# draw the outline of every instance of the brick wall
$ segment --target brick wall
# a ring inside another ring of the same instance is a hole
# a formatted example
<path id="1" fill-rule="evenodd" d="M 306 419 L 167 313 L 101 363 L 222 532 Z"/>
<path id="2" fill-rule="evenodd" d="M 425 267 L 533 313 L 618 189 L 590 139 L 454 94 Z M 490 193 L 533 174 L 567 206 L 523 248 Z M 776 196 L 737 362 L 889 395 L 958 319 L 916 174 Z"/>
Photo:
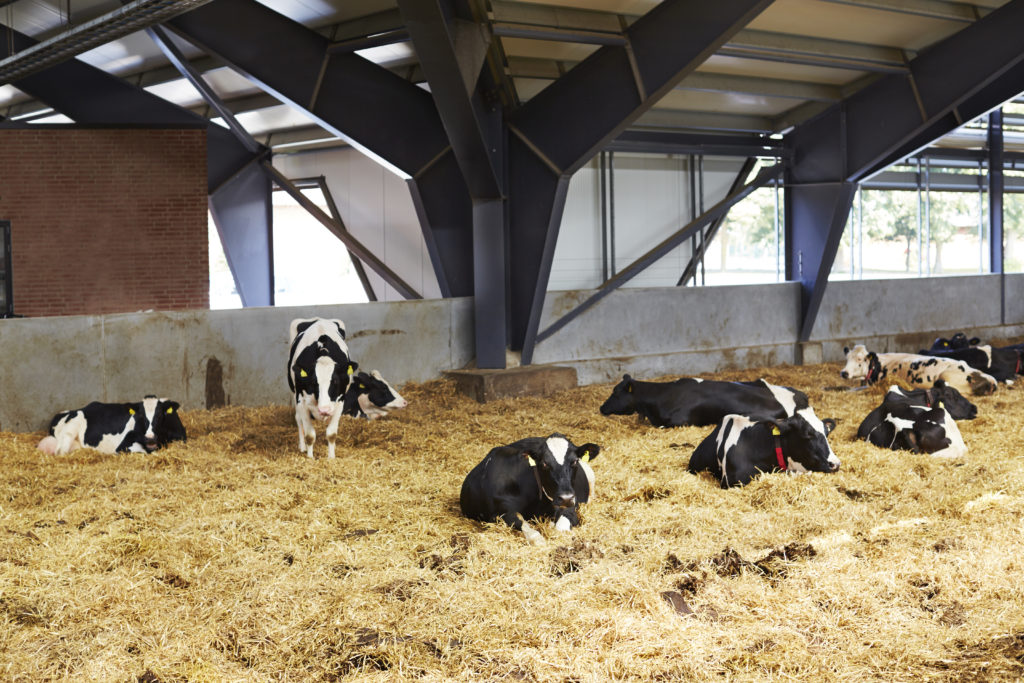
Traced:
<path id="1" fill-rule="evenodd" d="M 151 309 L 163 310 L 209 308 L 206 170 L 206 132 L 202 129 L 85 129 L 74 127 L 49 127 L 42 129 L 0 129 L 0 218 L 11 220 L 15 314 L 30 316 L 113 313 Z"/>

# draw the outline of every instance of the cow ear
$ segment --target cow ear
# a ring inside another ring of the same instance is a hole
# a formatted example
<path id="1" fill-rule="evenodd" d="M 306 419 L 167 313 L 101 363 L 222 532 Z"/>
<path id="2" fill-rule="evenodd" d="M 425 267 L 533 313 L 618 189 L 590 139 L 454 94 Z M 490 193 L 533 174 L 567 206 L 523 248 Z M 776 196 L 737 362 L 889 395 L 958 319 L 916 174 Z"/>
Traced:
<path id="1" fill-rule="evenodd" d="M 832 418 L 826 418 L 822 420 L 825 431 L 826 436 L 834 430 L 836 426 L 836 420 Z"/>
<path id="2" fill-rule="evenodd" d="M 578 456 L 581 462 L 585 463 L 596 458 L 600 451 L 600 446 L 593 443 L 587 443 L 578 447 Z"/>
<path id="3" fill-rule="evenodd" d="M 920 451 L 917 434 L 912 430 L 907 430 L 906 434 L 907 438 L 911 445 L 911 452 L 915 453 L 919 453 Z"/>
<path id="4" fill-rule="evenodd" d="M 168 414 L 172 413 L 176 411 L 180 408 L 180 404 L 175 401 L 169 401 L 165 403 L 168 406 L 166 411 Z"/>
<path id="5" fill-rule="evenodd" d="M 933 384 L 933 388 L 941 388 L 945 386 L 946 386 L 945 380 L 943 379 L 937 379 Z"/>
<path id="6" fill-rule="evenodd" d="M 846 346 L 844 346 L 843 351 L 844 355 L 850 354 L 849 353 L 850 349 Z"/>
<path id="7" fill-rule="evenodd" d="M 537 464 L 533 457 L 531 453 L 527 451 L 522 451 L 522 455 L 524 456 L 528 463 L 530 467 L 536 467 Z"/>
<path id="8" fill-rule="evenodd" d="M 974 346 L 980 344 L 981 340 L 977 337 L 972 337 L 968 342 L 969 345 Z"/>
<path id="9" fill-rule="evenodd" d="M 348 365 L 347 372 L 349 376 L 353 375 L 358 368 L 358 363 L 354 361 L 350 361 Z"/>

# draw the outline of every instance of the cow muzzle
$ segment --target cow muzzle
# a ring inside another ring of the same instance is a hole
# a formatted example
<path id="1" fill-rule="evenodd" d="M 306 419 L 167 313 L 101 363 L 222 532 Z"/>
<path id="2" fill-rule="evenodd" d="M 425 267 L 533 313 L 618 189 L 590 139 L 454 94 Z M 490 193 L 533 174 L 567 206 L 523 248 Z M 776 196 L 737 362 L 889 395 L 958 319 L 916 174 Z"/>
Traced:
<path id="1" fill-rule="evenodd" d="M 845 370 L 843 370 L 840 372 L 841 378 L 847 379 L 849 376 L 848 372 Z"/>
<path id="2" fill-rule="evenodd" d="M 554 507 L 561 509 L 569 508 L 575 505 L 576 500 L 574 494 L 562 494 L 560 495 L 556 495 L 552 500 Z"/>
<path id="3" fill-rule="evenodd" d="M 318 405 L 319 420 L 325 420 L 329 418 L 333 415 L 334 409 L 333 405 L 322 406 L 324 405 Z"/>

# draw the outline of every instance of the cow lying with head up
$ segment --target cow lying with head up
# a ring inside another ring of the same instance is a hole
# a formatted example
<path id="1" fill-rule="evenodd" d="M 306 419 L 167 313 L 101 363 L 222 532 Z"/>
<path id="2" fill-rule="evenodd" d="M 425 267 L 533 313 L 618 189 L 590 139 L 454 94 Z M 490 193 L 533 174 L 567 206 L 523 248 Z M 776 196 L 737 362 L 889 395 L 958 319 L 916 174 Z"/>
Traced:
<path id="1" fill-rule="evenodd" d="M 345 337 L 345 328 L 342 320 L 313 318 L 292 320 L 289 328 L 290 348 L 287 371 L 288 384 L 295 397 L 295 417 L 298 428 L 299 448 L 311 458 L 316 437 L 315 428 L 316 421 L 327 422 L 325 434 L 328 444 L 328 458 L 335 458 L 335 440 L 343 407 L 344 396 L 358 364 L 350 360 Z"/>
<path id="2" fill-rule="evenodd" d="M 655 382 L 639 381 L 626 374 L 614 388 L 611 395 L 599 409 L 603 415 L 627 415 L 636 413 L 656 427 L 670 427 L 686 425 L 704 426 L 719 423 L 725 415 L 736 414 L 766 418 L 782 418 L 800 414 L 813 423 L 819 422 L 809 405 L 807 394 L 791 388 L 773 385 L 763 380 L 748 382 L 732 382 L 685 378 L 670 382 Z"/>
<path id="3" fill-rule="evenodd" d="M 179 403 L 150 395 L 136 403 L 109 403 L 93 402 L 82 408 L 59 413 L 52 418 L 48 435 L 39 442 L 38 449 L 50 454 L 63 455 L 82 447 L 92 448 L 104 453 L 129 452 L 149 453 L 173 441 L 186 441 L 187 435 L 178 415 Z"/>
<path id="4" fill-rule="evenodd" d="M 971 367 L 964 361 L 903 353 L 881 353 L 869 352 L 864 345 L 857 345 L 852 349 L 846 348 L 847 362 L 840 373 L 843 378 L 865 380 L 866 384 L 872 385 L 884 379 L 901 380 L 912 388 L 930 388 L 940 379 L 962 393 L 981 395 L 994 393 L 999 383 L 990 375 Z"/>
<path id="5" fill-rule="evenodd" d="M 461 488 L 460 505 L 463 514 L 472 519 L 487 522 L 502 521 L 523 533 L 527 540 L 536 545 L 544 539 L 526 520 L 533 518 L 552 518 L 557 531 L 566 531 L 579 524 L 578 505 L 588 501 L 594 490 L 594 475 L 588 463 L 598 455 L 600 447 L 592 443 L 576 446 L 566 436 L 556 433 L 546 437 L 532 437 L 492 449 L 468 474 Z"/>
<path id="6" fill-rule="evenodd" d="M 942 457 L 960 457 L 966 454 L 967 449 L 954 419 L 941 401 L 929 407 L 910 400 L 894 386 L 881 404 L 867 416 L 858 429 L 857 438 L 866 439 L 877 447 L 928 453 Z"/>
<path id="7" fill-rule="evenodd" d="M 783 471 L 792 473 L 817 472 L 836 472 L 841 463 L 831 448 L 825 434 L 815 429 L 805 420 L 798 416 L 779 419 L 753 419 L 740 415 L 727 415 L 711 434 L 702 441 L 693 452 L 687 469 L 694 474 L 707 470 L 711 472 L 723 488 L 746 485 L 759 473 Z"/>
<path id="8" fill-rule="evenodd" d="M 349 387 L 344 396 L 342 414 L 354 417 L 361 417 L 373 420 L 383 416 L 394 410 L 404 408 L 408 405 L 407 401 L 385 380 L 377 370 L 373 370 L 371 374 L 360 372 L 352 377 Z"/>

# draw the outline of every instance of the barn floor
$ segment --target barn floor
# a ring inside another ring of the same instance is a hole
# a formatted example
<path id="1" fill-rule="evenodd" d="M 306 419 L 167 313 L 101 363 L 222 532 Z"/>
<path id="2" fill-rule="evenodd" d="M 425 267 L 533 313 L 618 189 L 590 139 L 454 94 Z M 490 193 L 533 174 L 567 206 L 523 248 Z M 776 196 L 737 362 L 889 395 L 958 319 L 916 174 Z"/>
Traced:
<path id="1" fill-rule="evenodd" d="M 183 414 L 191 440 L 153 455 L 107 456 L 84 450 L 57 459 L 33 449 L 40 435 L 0 433 L 0 680 L 62 679 L 112 681 L 508 680 L 517 681 L 686 680 L 944 681 L 1019 680 L 1024 672 L 1024 389 L 977 398 L 979 418 L 959 424 L 971 453 L 960 462 L 886 451 L 850 439 L 885 390 L 824 391 L 841 383 L 836 364 L 719 373 L 719 379 L 765 379 L 806 390 L 818 414 L 840 421 L 830 440 L 843 465 L 839 474 L 764 477 L 741 489 L 722 491 L 711 478 L 685 472 L 690 451 L 712 428 L 654 429 L 629 417 L 602 417 L 597 411 L 612 385 L 582 387 L 551 396 L 476 404 L 441 381 L 403 388 L 410 407 L 378 422 L 346 421 L 335 461 L 301 456 L 290 408 L 234 408 Z M 459 516 L 458 494 L 464 474 L 494 445 L 555 431 L 604 446 L 594 465 L 597 497 L 583 509 L 583 526 L 564 536 L 544 527 L 547 545 L 532 546 L 503 526 L 477 524 Z"/>

